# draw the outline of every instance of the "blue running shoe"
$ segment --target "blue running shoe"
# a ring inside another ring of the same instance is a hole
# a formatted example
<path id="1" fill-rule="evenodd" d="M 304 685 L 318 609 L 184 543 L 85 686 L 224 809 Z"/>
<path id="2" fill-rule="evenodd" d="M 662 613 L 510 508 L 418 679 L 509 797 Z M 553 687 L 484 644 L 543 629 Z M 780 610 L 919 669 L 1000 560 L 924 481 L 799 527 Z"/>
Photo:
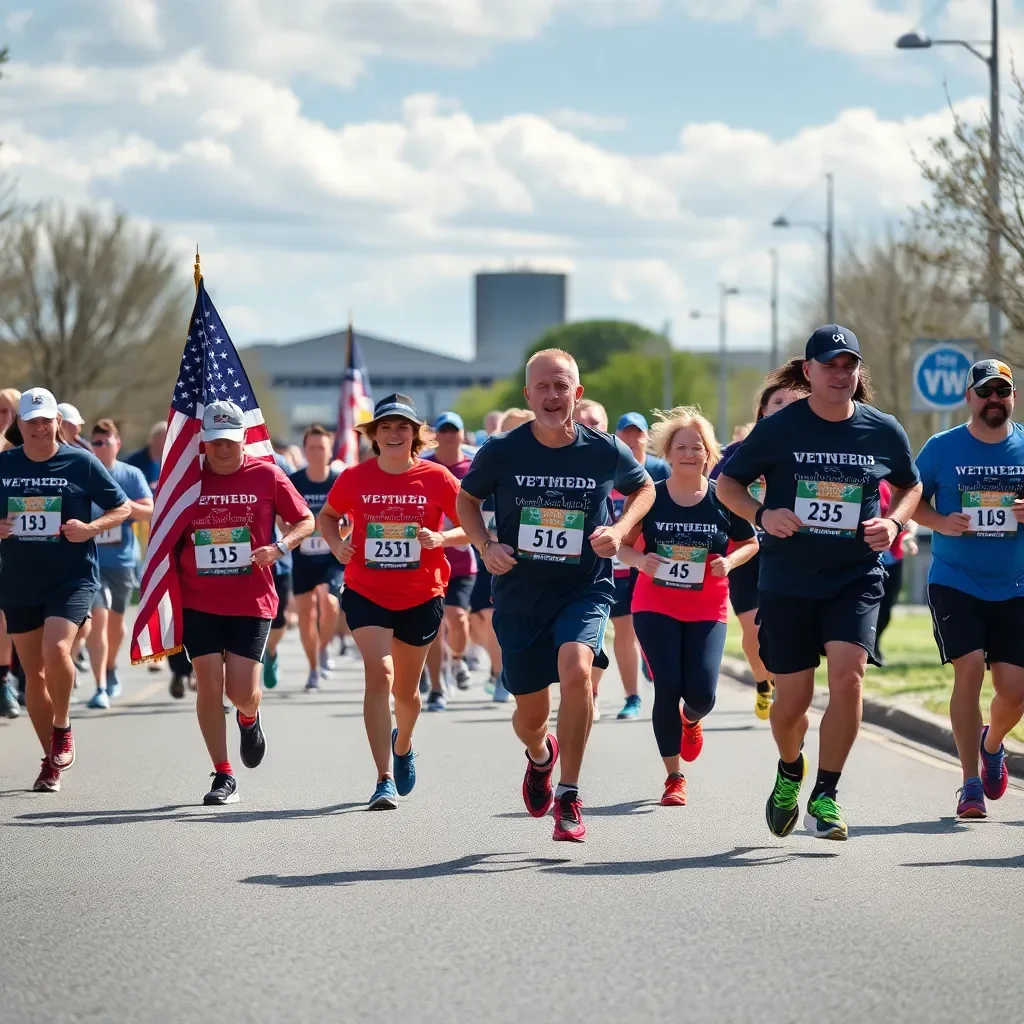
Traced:
<path id="1" fill-rule="evenodd" d="M 11 719 L 15 719 L 19 717 L 20 712 L 18 695 L 16 691 L 16 687 L 9 682 L 5 680 L 0 683 L 0 717 Z"/>
<path id="2" fill-rule="evenodd" d="M 965 780 L 962 788 L 958 792 L 957 819 L 978 819 L 985 818 L 987 814 L 981 778 L 973 777 Z"/>
<path id="3" fill-rule="evenodd" d="M 392 748 L 394 765 L 395 785 L 399 796 L 406 796 L 412 791 L 416 783 L 415 753 L 411 746 L 407 754 L 398 755 L 394 748 L 398 733 L 397 727 L 392 731 Z"/>
<path id="4" fill-rule="evenodd" d="M 108 694 L 105 690 L 97 689 L 94 695 L 89 701 L 86 706 L 91 709 L 109 709 L 110 705 Z"/>
<path id="5" fill-rule="evenodd" d="M 641 699 L 639 695 L 631 695 L 626 698 L 624 706 L 617 715 L 618 720 L 623 720 L 636 719 L 640 713 L 641 705 Z"/>
<path id="6" fill-rule="evenodd" d="M 432 690 L 429 694 L 426 706 L 427 712 L 442 712 L 446 711 L 447 703 L 447 699 L 444 693 Z"/>
<path id="7" fill-rule="evenodd" d="M 389 776 L 379 781 L 373 795 L 368 803 L 368 810 L 398 809 L 398 793 L 394 782 Z"/>
<path id="8" fill-rule="evenodd" d="M 267 689 L 274 689 L 278 683 L 277 665 L 278 667 L 278 655 L 275 653 L 266 652 L 264 660 L 263 671 L 263 686 Z"/>
<path id="9" fill-rule="evenodd" d="M 506 703 L 510 700 L 511 694 L 506 688 L 503 682 L 503 675 L 499 675 L 495 681 L 495 685 L 492 697 L 492 702 Z"/>
<path id="10" fill-rule="evenodd" d="M 121 695 L 122 687 L 116 668 L 109 668 L 106 672 L 106 689 L 108 697 L 112 700 L 117 698 Z"/>

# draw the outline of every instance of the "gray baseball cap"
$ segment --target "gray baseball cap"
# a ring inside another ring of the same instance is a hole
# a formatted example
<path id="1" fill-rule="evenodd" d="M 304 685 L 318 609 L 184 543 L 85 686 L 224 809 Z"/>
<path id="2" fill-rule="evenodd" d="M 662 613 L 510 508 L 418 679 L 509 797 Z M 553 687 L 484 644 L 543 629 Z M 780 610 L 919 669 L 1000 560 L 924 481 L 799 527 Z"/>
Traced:
<path id="1" fill-rule="evenodd" d="M 201 439 L 204 443 L 219 440 L 227 440 L 241 443 L 245 442 L 245 424 L 243 411 L 235 403 L 228 401 L 215 401 L 204 409 L 202 425 Z"/>

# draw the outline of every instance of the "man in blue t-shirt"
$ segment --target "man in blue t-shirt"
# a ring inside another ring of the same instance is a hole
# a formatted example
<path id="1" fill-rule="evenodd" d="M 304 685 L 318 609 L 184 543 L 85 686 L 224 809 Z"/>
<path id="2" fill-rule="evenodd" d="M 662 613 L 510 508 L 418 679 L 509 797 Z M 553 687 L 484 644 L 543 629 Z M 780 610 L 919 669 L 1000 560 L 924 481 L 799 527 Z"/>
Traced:
<path id="1" fill-rule="evenodd" d="M 936 640 L 943 663 L 954 665 L 954 686 L 949 712 L 964 775 L 956 814 L 961 818 L 986 817 L 985 796 L 997 800 L 1007 789 L 1008 776 L 1002 740 L 1021 719 L 1024 708 L 1024 530 L 1018 529 L 1024 515 L 1024 430 L 1011 419 L 1016 402 L 1011 368 L 996 360 L 981 360 L 970 369 L 966 394 L 971 422 L 932 436 L 916 460 L 923 481 L 923 497 L 913 518 L 933 531 L 928 593 Z M 991 705 L 990 725 L 983 728 L 979 697 L 988 663 L 995 692 Z"/>
<path id="2" fill-rule="evenodd" d="M 139 544 L 132 526 L 133 521 L 150 522 L 153 510 L 153 496 L 142 470 L 118 460 L 121 444 L 118 427 L 112 419 L 104 418 L 97 421 L 92 428 L 90 442 L 91 450 L 128 498 L 131 508 L 129 519 L 97 536 L 96 541 L 101 584 L 92 605 L 91 622 L 84 624 L 88 631 L 86 642 L 97 689 L 87 706 L 96 709 L 109 709 L 109 702 L 120 695 L 121 685 L 116 666 L 117 657 L 125 635 L 124 617 L 136 583 L 136 569 L 140 555 Z M 93 515 L 98 516 L 101 510 L 94 506 Z"/>
<path id="3" fill-rule="evenodd" d="M 628 531 L 642 519 L 654 500 L 654 484 L 620 440 L 573 421 L 573 413 L 584 392 L 573 356 L 554 348 L 536 353 L 527 363 L 525 397 L 536 418 L 502 436 L 494 436 L 481 448 L 463 481 L 458 501 L 459 521 L 493 576 L 494 628 L 502 650 L 504 684 L 518 704 L 512 725 L 527 749 L 527 769 L 523 785 L 524 800 L 531 816 L 543 817 L 554 803 L 555 840 L 583 841 L 586 833 L 578 791 L 578 779 L 592 718 L 592 673 L 614 595 L 611 561 Z M 550 711 L 549 686 L 557 681 L 562 685 L 556 737 L 547 731 Z M 496 542 L 489 537 L 481 511 L 484 500 L 494 496 Z M 628 497 L 620 519 L 613 524 L 608 499 L 613 489 Z M 562 749 L 561 779 L 555 792 L 552 787 L 553 768 Z"/>

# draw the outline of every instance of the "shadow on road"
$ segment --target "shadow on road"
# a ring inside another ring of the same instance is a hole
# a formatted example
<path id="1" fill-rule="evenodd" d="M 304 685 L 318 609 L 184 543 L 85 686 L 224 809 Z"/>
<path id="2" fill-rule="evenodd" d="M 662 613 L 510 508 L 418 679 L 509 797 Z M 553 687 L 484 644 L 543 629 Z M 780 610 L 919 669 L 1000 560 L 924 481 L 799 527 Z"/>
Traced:
<path id="1" fill-rule="evenodd" d="M 652 813 L 659 805 L 658 801 L 650 800 L 634 800 L 611 805 L 599 806 L 585 806 L 586 816 L 611 817 Z M 527 819 L 531 816 L 524 810 L 522 811 L 502 812 L 492 816 L 501 819 Z"/>
<path id="2" fill-rule="evenodd" d="M 795 860 L 829 859 L 839 856 L 838 852 L 830 851 L 808 852 L 776 847 L 756 846 L 752 847 L 738 847 L 718 854 L 640 861 L 615 861 L 584 863 L 568 863 L 543 869 L 545 873 L 576 875 L 630 876 L 662 873 L 690 869 L 715 868 L 744 868 L 776 865 Z M 770 855 L 748 858 L 749 854 L 766 852 Z"/>
<path id="3" fill-rule="evenodd" d="M 900 865 L 904 867 L 930 868 L 939 867 L 972 867 L 1006 869 L 1019 869 L 1024 868 L 1024 854 L 1014 856 L 988 859 L 984 858 L 972 858 L 953 860 L 925 862 L 908 862 Z"/>

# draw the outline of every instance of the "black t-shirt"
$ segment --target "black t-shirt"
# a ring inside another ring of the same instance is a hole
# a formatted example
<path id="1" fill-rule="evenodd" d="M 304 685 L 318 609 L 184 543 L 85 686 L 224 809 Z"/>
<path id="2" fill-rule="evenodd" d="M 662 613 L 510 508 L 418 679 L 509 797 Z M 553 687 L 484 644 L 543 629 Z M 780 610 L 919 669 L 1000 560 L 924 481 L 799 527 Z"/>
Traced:
<path id="1" fill-rule="evenodd" d="M 794 596 L 825 597 L 835 593 L 859 577 L 882 574 L 881 557 L 864 543 L 862 522 L 880 515 L 879 481 L 887 478 L 895 488 L 910 488 L 920 481 L 906 433 L 894 417 L 857 402 L 853 416 L 839 423 L 826 420 L 814 414 L 805 398 L 760 421 L 723 466 L 722 473 L 747 487 L 763 475 L 766 484 L 765 509 L 787 508 L 795 511 L 804 524 L 801 531 L 788 539 L 762 535 L 759 589 Z"/>
<path id="2" fill-rule="evenodd" d="M 330 470 L 326 480 L 319 482 L 311 481 L 305 468 L 290 474 L 289 479 L 316 517 L 326 502 L 331 488 L 340 475 L 338 471 Z M 317 527 L 311 535 L 303 540 L 293 554 L 294 559 L 300 564 L 308 558 L 320 562 L 334 557 Z"/>
<path id="3" fill-rule="evenodd" d="M 0 541 L 0 604 L 14 606 L 42 606 L 50 593 L 86 587 L 99 588 L 99 575 L 95 540 L 73 543 L 59 532 L 60 525 L 74 518 L 87 524 L 93 520 L 93 503 L 106 512 L 125 503 L 126 495 L 95 456 L 76 446 L 61 443 L 55 456 L 43 462 L 31 461 L 20 447 L 0 453 L 0 515 L 15 517 L 16 536 Z"/>
<path id="4" fill-rule="evenodd" d="M 576 423 L 576 439 L 565 447 L 549 448 L 538 441 L 529 422 L 505 434 L 493 435 L 477 453 L 461 487 L 481 501 L 493 496 L 498 541 L 513 548 L 518 563 L 509 573 L 494 578 L 495 614 L 536 619 L 552 618 L 568 603 L 587 596 L 610 604 L 615 596 L 610 559 L 596 557 L 588 539 L 595 528 L 612 523 L 608 499 L 613 488 L 625 495 L 633 494 L 649 477 L 619 438 Z"/>

